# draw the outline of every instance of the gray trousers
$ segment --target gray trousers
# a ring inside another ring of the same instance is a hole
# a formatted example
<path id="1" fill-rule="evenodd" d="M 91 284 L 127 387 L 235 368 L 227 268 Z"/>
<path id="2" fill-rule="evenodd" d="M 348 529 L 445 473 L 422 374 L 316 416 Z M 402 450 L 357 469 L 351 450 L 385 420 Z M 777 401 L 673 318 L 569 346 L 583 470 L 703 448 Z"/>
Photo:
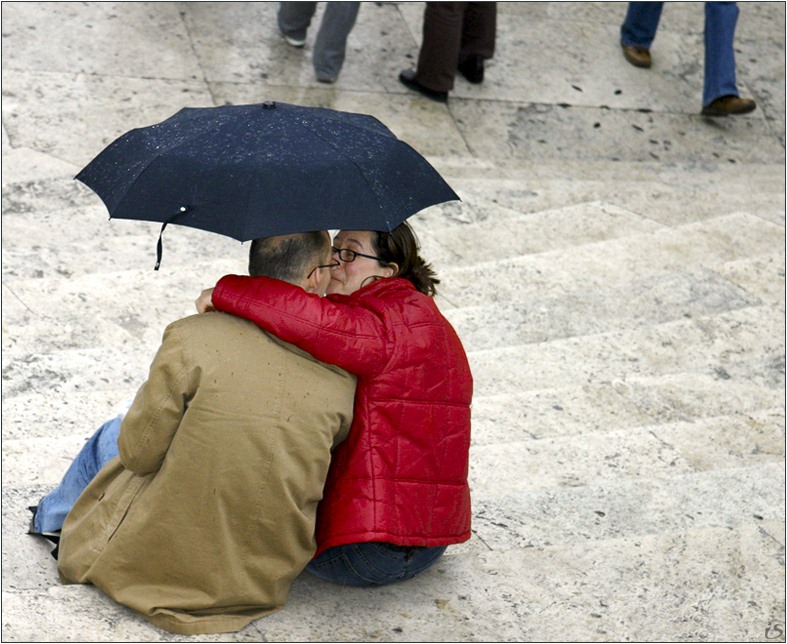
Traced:
<path id="1" fill-rule="evenodd" d="M 337 78 L 344 62 L 347 38 L 355 23 L 361 2 L 342 2 L 332 1 L 327 2 L 313 49 L 313 64 L 318 80 L 332 81 Z M 317 9 L 317 2 L 280 2 L 278 14 L 278 27 L 284 35 L 299 39 L 305 39 L 307 30 Z"/>

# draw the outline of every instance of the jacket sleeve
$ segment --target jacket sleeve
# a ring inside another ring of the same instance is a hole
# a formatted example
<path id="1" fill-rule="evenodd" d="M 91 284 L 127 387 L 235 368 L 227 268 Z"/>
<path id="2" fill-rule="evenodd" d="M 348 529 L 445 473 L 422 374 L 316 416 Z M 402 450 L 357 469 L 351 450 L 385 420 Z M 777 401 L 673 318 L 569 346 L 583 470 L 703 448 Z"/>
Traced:
<path id="1" fill-rule="evenodd" d="M 230 275 L 219 280 L 211 298 L 216 309 L 248 319 L 286 342 L 296 345 L 321 361 L 337 365 L 357 375 L 364 376 L 379 373 L 387 364 L 390 348 L 384 323 L 379 313 L 364 306 L 360 301 L 347 298 L 330 299 L 307 293 L 300 287 L 273 278 Z"/>
<path id="2" fill-rule="evenodd" d="M 162 343 L 151 365 L 148 379 L 139 390 L 128 412 L 122 421 L 118 442 L 120 460 L 124 467 L 140 475 L 150 474 L 159 470 L 186 409 L 187 403 L 191 397 L 190 374 L 185 355 L 185 349 L 178 330 L 171 325 L 165 331 Z"/>

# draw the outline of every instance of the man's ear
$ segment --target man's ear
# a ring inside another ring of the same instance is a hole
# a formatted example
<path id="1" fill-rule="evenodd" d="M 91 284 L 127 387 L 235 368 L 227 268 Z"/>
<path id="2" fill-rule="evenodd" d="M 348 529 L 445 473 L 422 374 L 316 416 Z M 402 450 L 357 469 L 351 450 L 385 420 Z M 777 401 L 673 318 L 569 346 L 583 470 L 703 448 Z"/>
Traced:
<path id="1" fill-rule="evenodd" d="M 302 286 L 309 293 L 317 293 L 319 289 L 320 285 L 319 274 L 320 269 L 313 271 L 311 275 L 306 279 Z"/>

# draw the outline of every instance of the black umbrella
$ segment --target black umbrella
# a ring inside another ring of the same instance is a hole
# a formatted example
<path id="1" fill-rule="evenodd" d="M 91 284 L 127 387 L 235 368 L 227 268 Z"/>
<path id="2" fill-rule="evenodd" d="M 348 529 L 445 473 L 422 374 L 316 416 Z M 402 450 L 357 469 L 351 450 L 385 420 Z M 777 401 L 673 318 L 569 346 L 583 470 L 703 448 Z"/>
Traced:
<path id="1" fill-rule="evenodd" d="M 372 116 L 268 101 L 262 104 L 183 109 L 161 123 L 129 131 L 109 145 L 75 177 L 99 195 L 113 218 L 162 222 L 162 233 L 168 222 L 224 234 L 240 241 L 274 235 L 325 229 L 362 229 L 391 231 L 409 216 L 429 206 L 459 198 L 434 168 L 417 152 Z M 161 241 L 159 237 L 158 264 L 161 258 Z"/>

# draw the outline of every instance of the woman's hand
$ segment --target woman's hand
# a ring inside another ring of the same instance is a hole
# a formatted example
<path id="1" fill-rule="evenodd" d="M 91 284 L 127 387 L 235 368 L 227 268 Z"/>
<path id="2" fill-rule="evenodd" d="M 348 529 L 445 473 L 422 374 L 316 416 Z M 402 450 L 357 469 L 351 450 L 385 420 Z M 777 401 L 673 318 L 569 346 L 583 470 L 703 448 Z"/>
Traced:
<path id="1" fill-rule="evenodd" d="M 209 288 L 204 290 L 203 290 L 199 297 L 195 300 L 195 305 L 198 313 L 214 312 L 216 310 L 212 303 L 212 294 L 215 288 Z"/>

